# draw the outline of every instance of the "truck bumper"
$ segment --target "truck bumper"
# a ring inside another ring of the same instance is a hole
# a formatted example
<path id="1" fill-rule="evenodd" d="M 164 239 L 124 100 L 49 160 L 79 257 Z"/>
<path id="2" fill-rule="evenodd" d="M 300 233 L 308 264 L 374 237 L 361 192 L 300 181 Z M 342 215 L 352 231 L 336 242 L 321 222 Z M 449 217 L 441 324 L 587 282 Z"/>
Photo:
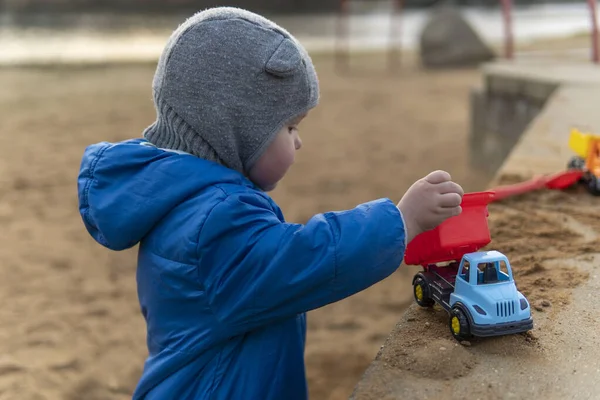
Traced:
<path id="1" fill-rule="evenodd" d="M 471 332 L 474 336 L 483 337 L 506 335 L 525 332 L 533 329 L 533 320 L 530 316 L 530 318 L 524 320 L 505 323 L 488 325 L 483 325 L 471 324 Z"/>

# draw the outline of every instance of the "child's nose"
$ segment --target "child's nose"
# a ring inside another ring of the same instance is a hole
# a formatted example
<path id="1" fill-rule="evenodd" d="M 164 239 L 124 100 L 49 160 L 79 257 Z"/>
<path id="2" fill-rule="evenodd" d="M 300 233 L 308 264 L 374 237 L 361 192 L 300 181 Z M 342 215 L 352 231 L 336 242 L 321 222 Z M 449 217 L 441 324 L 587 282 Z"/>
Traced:
<path id="1" fill-rule="evenodd" d="M 302 141 L 300 137 L 301 136 L 296 136 L 295 141 L 295 146 L 296 150 L 299 150 L 302 146 Z"/>

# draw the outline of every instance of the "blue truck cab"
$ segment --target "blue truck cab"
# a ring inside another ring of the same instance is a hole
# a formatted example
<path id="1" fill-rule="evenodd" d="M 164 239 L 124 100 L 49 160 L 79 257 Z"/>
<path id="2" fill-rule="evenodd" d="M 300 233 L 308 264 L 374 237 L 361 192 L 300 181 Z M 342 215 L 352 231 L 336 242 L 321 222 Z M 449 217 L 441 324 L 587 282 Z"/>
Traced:
<path id="1" fill-rule="evenodd" d="M 451 262 L 446 265 L 429 264 L 423 271 L 416 274 L 413 280 L 414 296 L 418 305 L 425 307 L 430 307 L 437 303 L 449 313 L 449 329 L 454 338 L 460 341 L 467 340 L 473 336 L 486 337 L 525 332 L 533 328 L 530 306 L 524 295 L 517 290 L 510 263 L 506 256 L 498 251 L 481 251 L 464 254 L 460 262 Z"/>

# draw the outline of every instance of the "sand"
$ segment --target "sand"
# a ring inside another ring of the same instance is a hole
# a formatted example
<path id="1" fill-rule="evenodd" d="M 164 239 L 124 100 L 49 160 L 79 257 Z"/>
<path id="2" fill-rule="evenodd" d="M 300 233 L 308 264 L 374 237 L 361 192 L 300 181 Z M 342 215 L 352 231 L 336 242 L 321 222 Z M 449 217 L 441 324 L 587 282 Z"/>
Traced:
<path id="1" fill-rule="evenodd" d="M 565 305 L 569 303 L 571 291 L 589 277 L 588 273 L 567 265 L 551 268 L 543 265 L 545 261 L 579 257 L 597 253 L 600 243 L 600 217 L 598 213 L 598 199 L 587 192 L 581 184 L 564 191 L 543 190 L 505 200 L 490 207 L 490 227 L 494 242 L 487 247 L 500 247 L 515 266 L 515 279 L 518 287 L 529 300 L 537 312 L 544 312 L 555 309 L 552 304 Z"/>
<path id="2" fill-rule="evenodd" d="M 150 87 L 154 66 L 122 66 L 93 68 L 0 70 L 0 240 L 0 396 L 0 400 L 76 399 L 97 400 L 130 398 L 146 357 L 145 328 L 137 300 L 135 282 L 135 249 L 114 253 L 94 243 L 85 230 L 77 211 L 76 178 L 84 146 L 102 140 L 113 141 L 139 136 L 143 128 L 154 120 Z M 290 221 L 302 222 L 317 212 L 345 209 L 374 198 L 389 197 L 397 201 L 412 182 L 437 167 L 446 169 L 468 190 L 478 190 L 489 179 L 467 167 L 468 97 L 470 87 L 480 79 L 476 70 L 425 73 L 410 65 L 393 75 L 386 73 L 384 59 L 366 57 L 353 59 L 354 75 L 336 76 L 329 58 L 316 59 L 323 87 L 322 104 L 300 126 L 304 144 L 296 165 L 273 195 Z M 309 327 L 306 357 L 311 399 L 346 399 L 382 343 L 413 298 L 410 280 L 415 269 L 404 267 L 388 279 L 351 298 L 309 313 Z"/>

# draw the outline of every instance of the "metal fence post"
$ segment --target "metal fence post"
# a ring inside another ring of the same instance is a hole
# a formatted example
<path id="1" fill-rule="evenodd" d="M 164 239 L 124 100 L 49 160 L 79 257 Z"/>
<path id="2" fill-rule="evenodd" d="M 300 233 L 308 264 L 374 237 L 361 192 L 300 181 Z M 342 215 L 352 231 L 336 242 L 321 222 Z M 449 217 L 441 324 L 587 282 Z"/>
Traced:
<path id="1" fill-rule="evenodd" d="M 591 36 L 591 52 L 592 62 L 598 64 L 600 60 L 599 59 L 599 47 L 598 39 L 599 41 L 598 32 L 598 27 L 596 15 L 596 0 L 587 0 L 590 11 L 592 23 Z"/>

